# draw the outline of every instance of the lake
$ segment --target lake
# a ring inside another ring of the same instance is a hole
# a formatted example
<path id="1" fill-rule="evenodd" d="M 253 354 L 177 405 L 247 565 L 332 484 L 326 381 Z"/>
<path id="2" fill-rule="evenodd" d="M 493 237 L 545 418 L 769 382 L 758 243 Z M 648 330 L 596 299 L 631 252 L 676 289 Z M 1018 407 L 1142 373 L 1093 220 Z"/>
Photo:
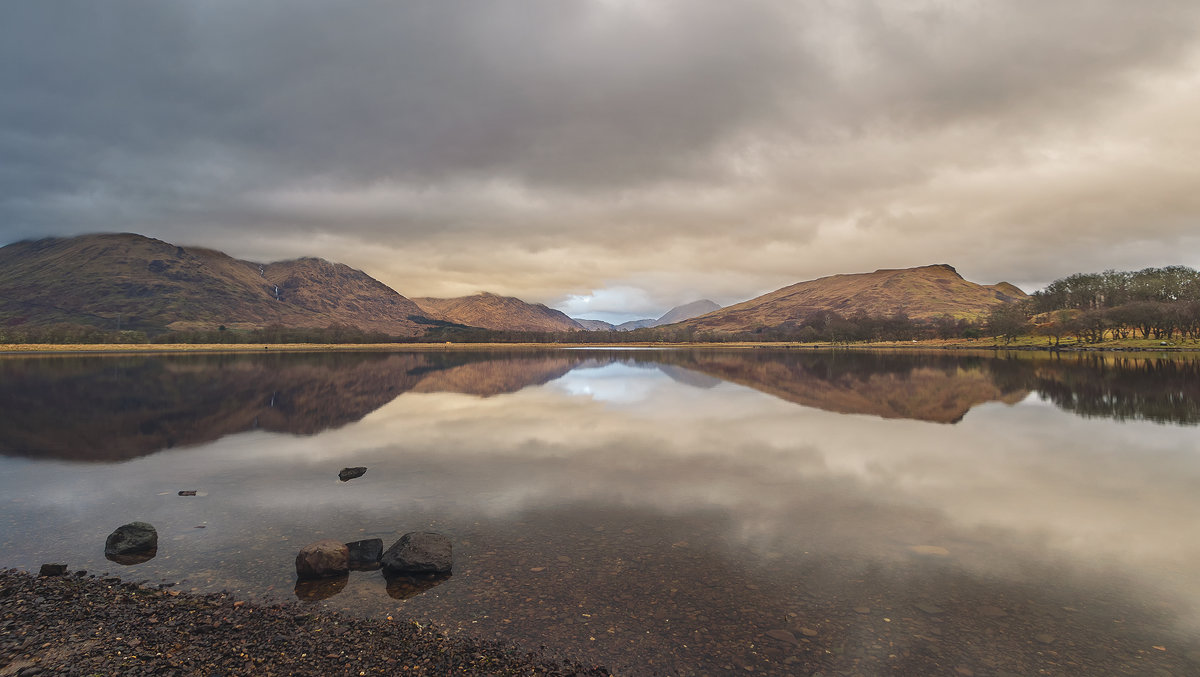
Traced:
<path id="1" fill-rule="evenodd" d="M 0 566 L 34 570 L 46 561 L 197 592 L 231 590 L 240 600 L 291 601 L 365 617 L 434 622 L 448 632 L 548 646 L 627 674 L 707 674 L 1186 675 L 1200 672 L 1200 358 L 1195 354 L 989 353 L 702 348 L 686 350 L 559 350 L 0 357 Z M 333 584 L 297 585 L 293 561 L 300 546 L 321 539 L 383 539 L 385 548 L 409 531 L 438 531 L 453 539 L 455 569 L 450 577 L 387 580 L 377 571 L 357 571 Z M 117 526 L 137 520 L 152 523 L 160 536 L 156 557 L 127 567 L 104 559 L 104 539 Z M 342 483 L 337 472 L 348 466 L 367 466 L 365 476 Z"/>

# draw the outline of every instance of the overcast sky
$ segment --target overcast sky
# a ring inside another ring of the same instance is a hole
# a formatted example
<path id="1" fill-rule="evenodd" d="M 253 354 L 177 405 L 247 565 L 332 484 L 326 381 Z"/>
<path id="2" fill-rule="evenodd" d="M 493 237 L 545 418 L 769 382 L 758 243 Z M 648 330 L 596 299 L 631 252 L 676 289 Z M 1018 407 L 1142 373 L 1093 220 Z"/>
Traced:
<path id="1" fill-rule="evenodd" d="M 1076 0 L 885 2 L 770 0 L 437 0 L 406 2 L 219 1 L 145 2 L 7 2 L 0 5 L 0 242 L 101 231 L 130 231 L 264 262 L 311 254 L 359 267 L 408 296 L 454 296 L 486 290 L 552 305 L 581 317 L 656 316 L 674 305 L 704 297 L 726 305 L 801 280 L 840 273 L 948 262 L 976 283 L 1012 282 L 1029 289 L 1073 272 L 1200 263 L 1200 4 L 1192 0 Z"/>

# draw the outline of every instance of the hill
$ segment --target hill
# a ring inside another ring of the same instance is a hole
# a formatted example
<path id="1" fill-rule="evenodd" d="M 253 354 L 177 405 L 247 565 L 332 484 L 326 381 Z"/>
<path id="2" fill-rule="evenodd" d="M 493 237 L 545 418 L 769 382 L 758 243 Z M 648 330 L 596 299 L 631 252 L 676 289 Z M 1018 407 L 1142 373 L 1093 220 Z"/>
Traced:
<path id="1" fill-rule="evenodd" d="M 651 326 L 659 326 L 676 323 L 704 315 L 721 309 L 721 306 L 710 300 L 703 299 L 675 307 L 656 320 Z"/>
<path id="2" fill-rule="evenodd" d="M 612 331 L 616 329 L 616 326 L 603 320 L 571 318 L 576 322 L 582 326 L 585 330 L 594 331 Z"/>
<path id="3" fill-rule="evenodd" d="M 531 304 L 513 297 L 505 297 L 490 293 L 483 293 L 471 296 L 452 298 L 413 298 L 424 314 L 432 318 L 469 326 L 502 331 L 581 331 L 584 327 L 560 311 L 549 308 L 541 304 Z"/>
<path id="4" fill-rule="evenodd" d="M 764 326 L 773 327 L 794 323 L 814 313 L 830 310 L 846 317 L 857 315 L 889 316 L 901 311 L 913 319 L 931 319 L 946 315 L 958 318 L 977 318 L 996 306 L 1028 298 L 1024 292 L 1008 283 L 986 286 L 966 281 L 950 265 L 940 264 L 906 269 L 886 269 L 868 273 L 835 275 L 795 284 L 741 303 L 683 322 L 682 326 L 704 331 L 745 331 Z"/>
<path id="5" fill-rule="evenodd" d="M 10 326 L 37 326 L 64 322 L 159 333 L 168 330 L 215 329 L 219 324 L 234 328 L 259 328 L 274 324 L 290 327 L 326 327 L 332 324 L 346 324 L 399 336 L 414 336 L 424 332 L 417 305 L 369 275 L 345 265 L 312 258 L 263 264 L 240 260 L 211 249 L 182 247 L 139 235 L 126 233 L 89 235 L 20 242 L 0 248 L 0 323 Z"/>

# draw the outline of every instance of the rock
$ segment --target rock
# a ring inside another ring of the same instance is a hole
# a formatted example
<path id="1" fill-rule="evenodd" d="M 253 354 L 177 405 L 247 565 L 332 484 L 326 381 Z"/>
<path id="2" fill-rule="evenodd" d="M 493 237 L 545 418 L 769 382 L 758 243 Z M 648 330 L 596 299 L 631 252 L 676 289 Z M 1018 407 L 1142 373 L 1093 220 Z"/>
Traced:
<path id="1" fill-rule="evenodd" d="M 926 602 L 922 602 L 915 605 L 918 610 L 931 615 L 942 614 L 943 609 L 931 603 Z"/>
<path id="2" fill-rule="evenodd" d="M 47 577 L 62 576 L 67 573 L 67 564 L 57 564 L 45 563 L 40 566 L 39 576 Z"/>
<path id="3" fill-rule="evenodd" d="M 297 576 L 303 580 L 308 579 L 334 577 L 347 575 L 349 570 L 349 550 L 344 543 L 331 539 L 326 539 L 305 545 L 299 552 L 295 561 Z"/>
<path id="4" fill-rule="evenodd" d="M 105 547 L 105 557 L 111 561 L 125 565 L 142 563 L 153 558 L 157 552 L 157 533 L 154 527 L 148 523 L 139 521 L 120 526 L 107 537 Z"/>
<path id="5" fill-rule="evenodd" d="M 866 606 L 858 606 L 853 609 L 856 613 L 861 614 L 871 614 L 871 608 Z"/>
<path id="6" fill-rule="evenodd" d="M 382 555 L 381 562 L 385 571 L 395 574 L 434 573 L 450 573 L 452 568 L 452 544 L 446 536 L 431 532 L 411 532 L 404 535 Z"/>
<path id="7" fill-rule="evenodd" d="M 1043 644 L 1050 644 L 1054 643 L 1056 639 L 1053 635 L 1046 633 L 1040 633 L 1035 636 L 1035 639 L 1039 642 Z"/>
<path id="8" fill-rule="evenodd" d="M 178 495 L 182 497 L 187 496 L 197 496 L 197 490 L 182 490 L 178 492 Z"/>
<path id="9" fill-rule="evenodd" d="M 350 568 L 356 570 L 373 570 L 379 568 L 383 550 L 383 539 L 376 538 L 346 543 L 348 550 L 348 559 Z"/>
<path id="10" fill-rule="evenodd" d="M 342 469 L 339 473 L 339 479 L 343 482 L 363 476 L 367 472 L 367 467 L 349 467 Z"/>
<path id="11" fill-rule="evenodd" d="M 766 632 L 766 636 L 781 642 L 792 644 L 798 644 L 799 642 L 795 636 L 789 631 L 782 629 L 774 629 Z"/>

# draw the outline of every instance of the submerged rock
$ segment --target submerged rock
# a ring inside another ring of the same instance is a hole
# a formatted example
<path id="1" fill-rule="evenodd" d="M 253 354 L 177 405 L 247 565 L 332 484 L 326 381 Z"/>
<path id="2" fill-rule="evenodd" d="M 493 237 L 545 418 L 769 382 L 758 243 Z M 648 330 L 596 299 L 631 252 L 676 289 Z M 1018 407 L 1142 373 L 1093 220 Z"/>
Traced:
<path id="1" fill-rule="evenodd" d="M 386 572 L 393 574 L 450 573 L 452 568 L 452 546 L 450 540 L 444 535 L 432 532 L 411 532 L 404 535 L 382 555 L 381 562 Z"/>
<path id="2" fill-rule="evenodd" d="M 297 575 L 301 579 L 311 579 L 341 576 L 348 574 L 349 568 L 349 550 L 345 544 L 332 539 L 325 539 L 306 545 L 301 549 L 296 557 L 295 563 Z"/>
<path id="3" fill-rule="evenodd" d="M 105 556 L 108 560 L 124 565 L 139 564 L 151 559 L 157 554 L 157 532 L 151 524 L 139 521 L 120 526 L 107 537 L 105 547 Z"/>
<path id="4" fill-rule="evenodd" d="M 45 563 L 40 566 L 39 576 L 49 577 L 66 575 L 67 570 L 67 564 L 61 564 Z"/>
<path id="5" fill-rule="evenodd" d="M 367 467 L 349 467 L 342 469 L 339 473 L 339 479 L 343 482 L 363 476 L 367 472 Z"/>
<path id="6" fill-rule="evenodd" d="M 383 539 L 376 538 L 346 543 L 350 568 L 356 570 L 373 570 L 380 567 L 380 562 L 383 552 Z"/>

